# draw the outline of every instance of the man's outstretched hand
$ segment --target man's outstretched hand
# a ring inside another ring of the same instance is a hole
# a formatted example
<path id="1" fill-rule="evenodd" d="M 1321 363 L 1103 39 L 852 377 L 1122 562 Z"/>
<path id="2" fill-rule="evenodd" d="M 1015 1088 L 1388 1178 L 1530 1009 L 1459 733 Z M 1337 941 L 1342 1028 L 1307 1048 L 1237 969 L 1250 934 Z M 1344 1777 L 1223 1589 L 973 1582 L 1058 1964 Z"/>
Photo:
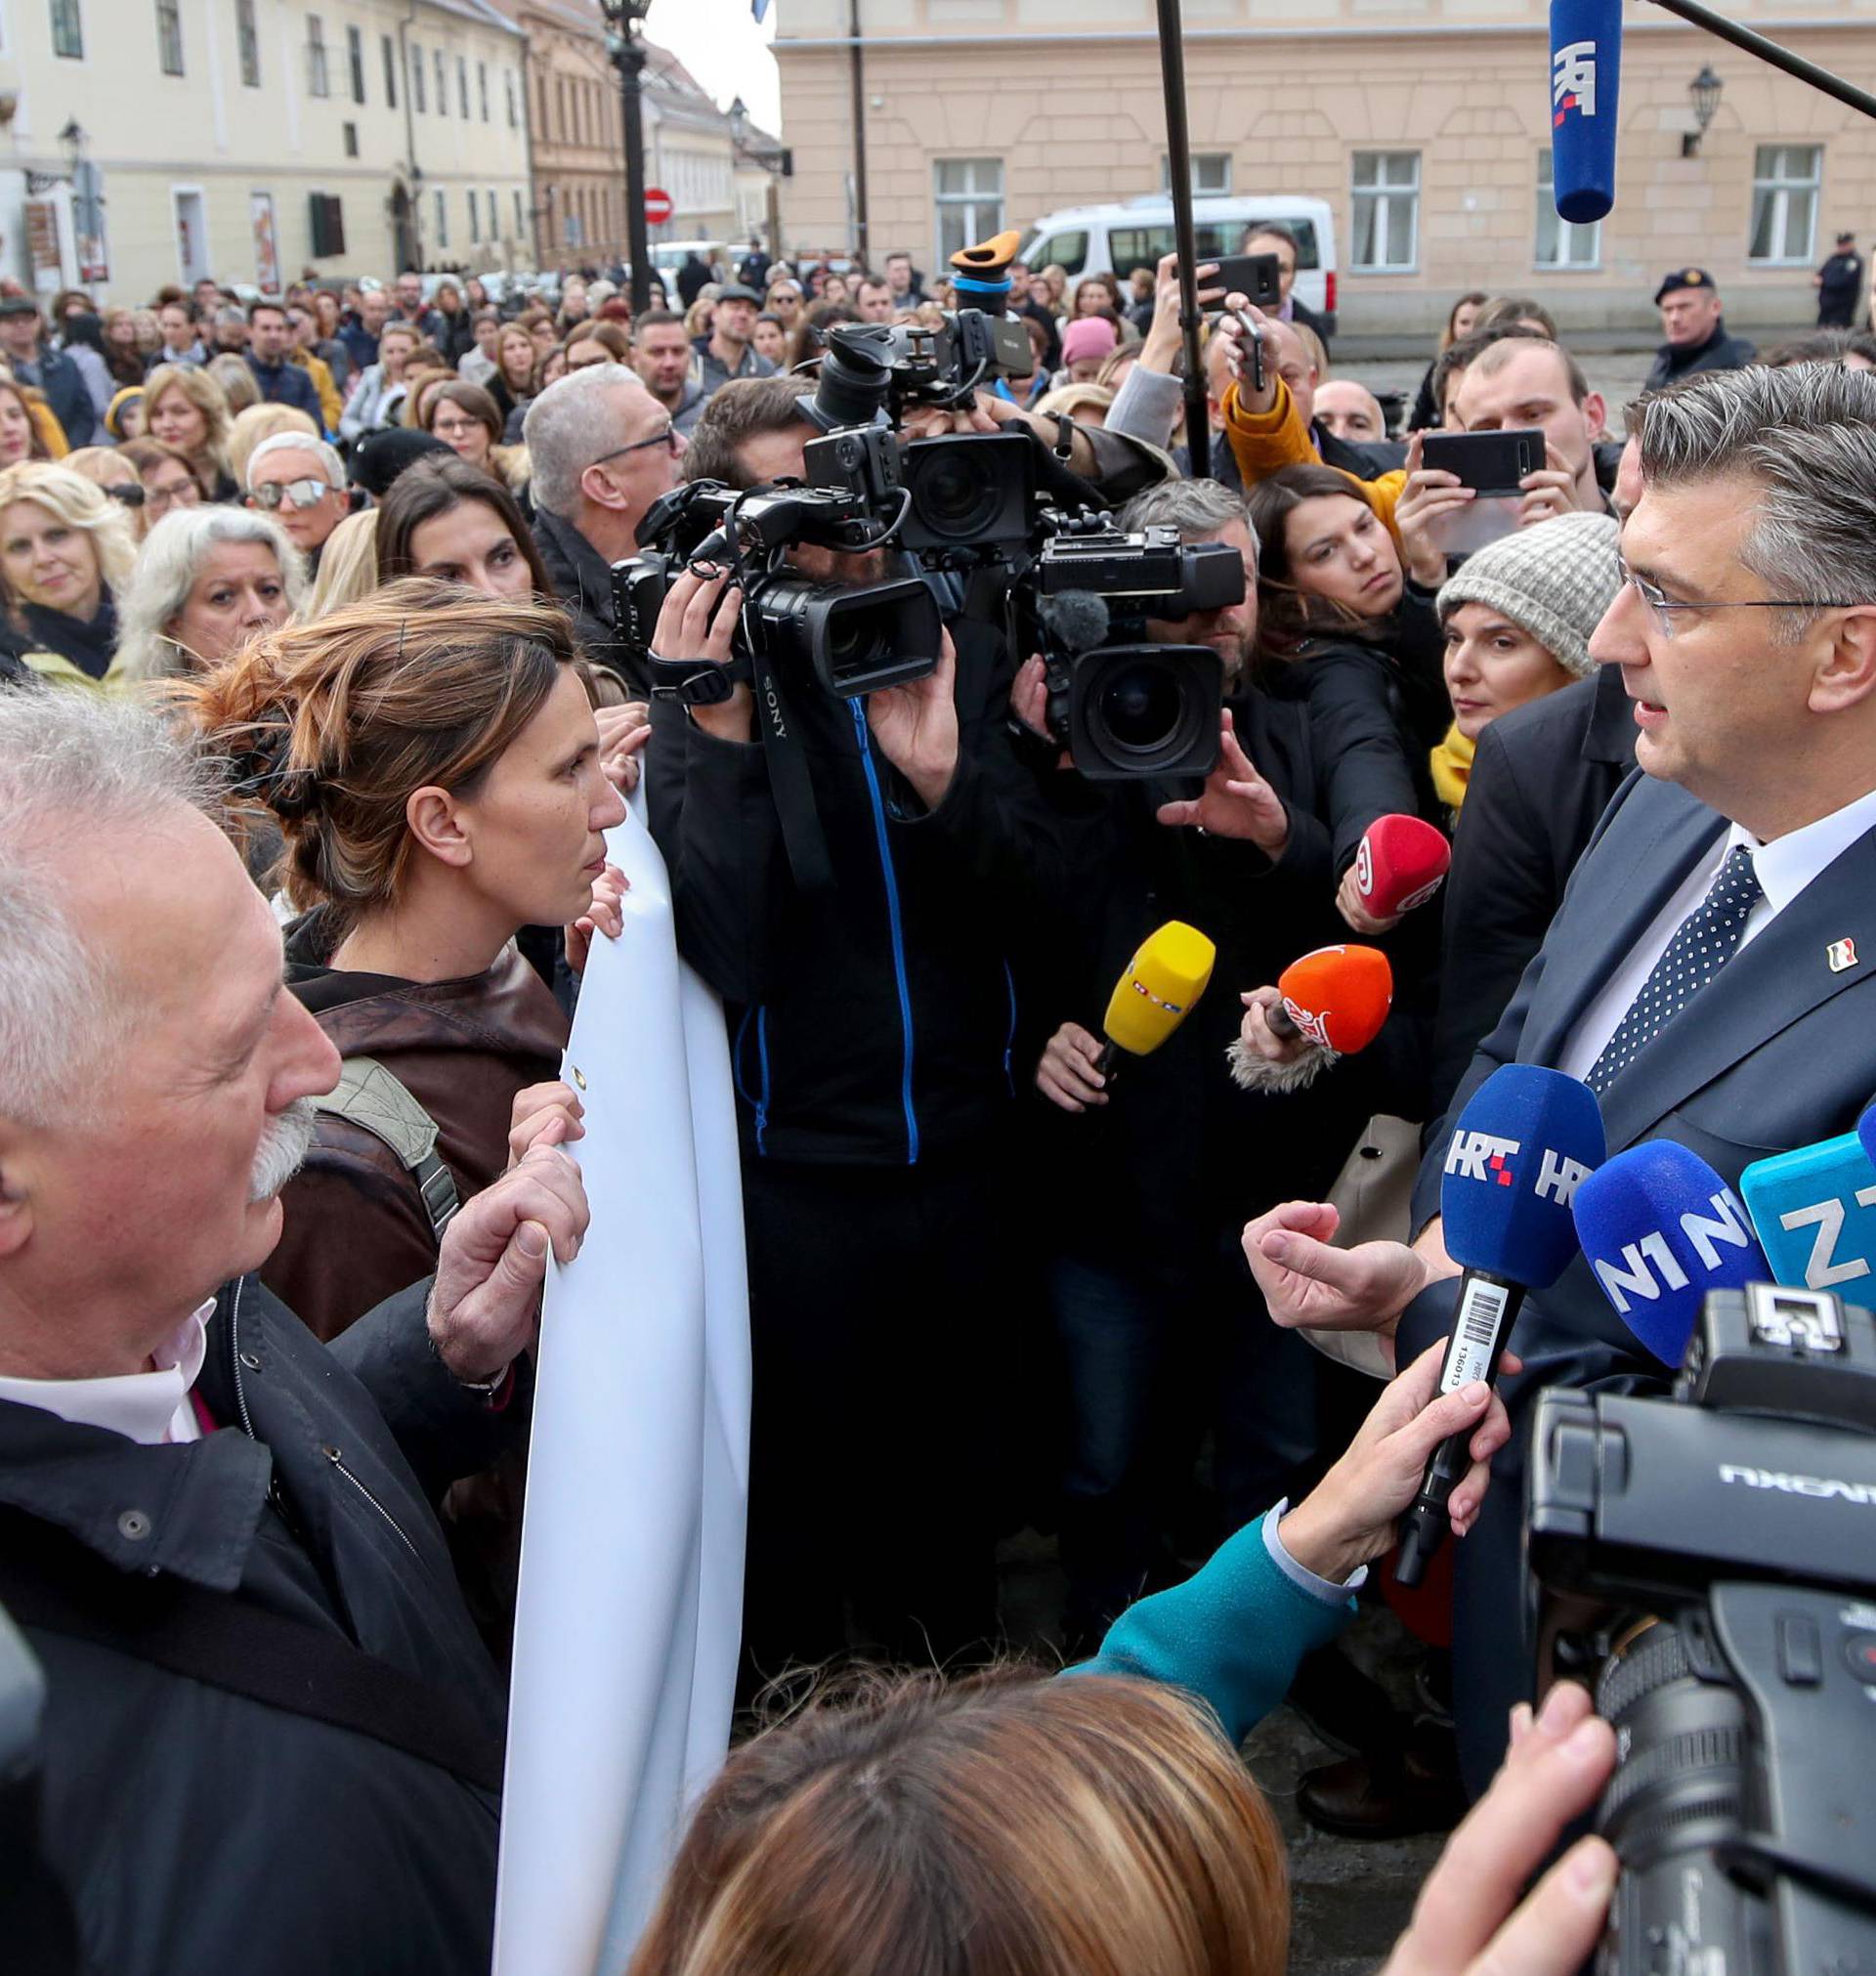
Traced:
<path id="1" fill-rule="evenodd" d="M 1438 1273 L 1428 1262 L 1402 1243 L 1376 1240 L 1344 1251 L 1330 1246 L 1341 1220 L 1337 1210 L 1328 1203 L 1293 1202 L 1280 1205 L 1246 1225 L 1242 1239 L 1243 1250 L 1274 1321 L 1285 1328 L 1367 1330 L 1388 1340 L 1403 1310 Z"/>

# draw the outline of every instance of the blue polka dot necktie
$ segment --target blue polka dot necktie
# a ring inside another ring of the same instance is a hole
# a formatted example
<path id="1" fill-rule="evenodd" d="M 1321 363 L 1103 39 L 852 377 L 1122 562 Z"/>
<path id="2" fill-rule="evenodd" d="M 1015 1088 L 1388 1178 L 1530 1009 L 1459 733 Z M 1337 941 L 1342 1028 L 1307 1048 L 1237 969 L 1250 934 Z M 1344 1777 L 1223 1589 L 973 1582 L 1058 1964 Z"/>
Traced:
<path id="1" fill-rule="evenodd" d="M 1683 921 L 1585 1081 L 1599 1097 L 1738 951 L 1752 907 L 1764 896 L 1748 848 L 1740 844 L 1730 849 L 1703 902 Z"/>

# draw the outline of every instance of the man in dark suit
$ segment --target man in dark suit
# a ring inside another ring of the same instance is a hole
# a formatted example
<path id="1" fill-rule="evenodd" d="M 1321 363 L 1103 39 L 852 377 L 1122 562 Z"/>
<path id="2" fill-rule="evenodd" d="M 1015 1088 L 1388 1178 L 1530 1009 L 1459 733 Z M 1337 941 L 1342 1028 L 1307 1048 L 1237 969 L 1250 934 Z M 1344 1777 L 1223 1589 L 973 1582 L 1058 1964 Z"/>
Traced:
<path id="1" fill-rule="evenodd" d="M 1642 495 L 1622 536 L 1630 577 L 1592 640 L 1592 656 L 1620 671 L 1635 711 L 1638 773 L 1626 781 L 1573 875 L 1547 939 L 1455 1095 L 1453 1116 L 1500 1063 L 1537 1062 L 1585 1079 L 1599 1095 L 1610 1154 L 1654 1137 L 1685 1143 L 1734 1183 L 1748 1162 L 1847 1132 L 1876 1089 L 1876 534 L 1875 377 L 1820 365 L 1715 373 L 1647 405 L 1642 432 Z M 1446 1132 L 1442 1127 L 1420 1176 L 1417 1249 L 1380 1242 L 1343 1253 L 1324 1246 L 1334 1223 L 1317 1204 L 1293 1204 L 1252 1224 L 1245 1244 L 1276 1321 L 1390 1332 L 1402 1360 L 1449 1328 L 1455 1282 L 1436 1221 Z M 1529 1693 L 1529 1661 L 1520 1634 L 1521 1437 L 1500 1462 L 1484 1516 L 1456 1558 L 1455 1697 L 1468 1781 L 1477 1787 L 1503 1745 L 1508 1705 Z M 1544 1385 L 1622 1391 L 1661 1384 L 1665 1373 L 1617 1319 L 1580 1257 L 1554 1288 L 1528 1298 L 1514 1342 L 1525 1370 L 1505 1387 L 1515 1424 Z"/>
<path id="2" fill-rule="evenodd" d="M 1279 261 L 1279 305 L 1274 314 L 1278 320 L 1302 323 L 1311 330 L 1327 350 L 1335 329 L 1335 317 L 1318 315 L 1293 294 L 1300 259 L 1300 244 L 1296 235 L 1287 227 L 1274 222 L 1258 221 L 1247 228 L 1239 246 L 1240 254 L 1273 254 Z"/>

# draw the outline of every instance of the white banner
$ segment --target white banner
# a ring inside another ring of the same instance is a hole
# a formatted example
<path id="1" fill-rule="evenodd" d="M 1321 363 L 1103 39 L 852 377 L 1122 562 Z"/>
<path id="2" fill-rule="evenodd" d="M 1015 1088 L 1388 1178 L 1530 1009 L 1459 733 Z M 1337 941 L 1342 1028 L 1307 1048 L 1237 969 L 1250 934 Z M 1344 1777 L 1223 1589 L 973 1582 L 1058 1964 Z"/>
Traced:
<path id="1" fill-rule="evenodd" d="M 749 1368 L 746 1286 L 734 1098 L 721 1005 L 676 954 L 667 873 L 640 814 L 640 798 L 610 839 L 611 856 L 630 880 L 619 940 L 594 939 L 564 1073 L 585 1103 L 585 1137 L 575 1144 L 592 1208 L 592 1227 L 575 1264 L 550 1275 L 544 1306 L 521 1562 L 495 1933 L 495 1976 L 618 1976 L 649 1916 L 686 1813 L 727 1749 L 740 1633 L 746 1496 Z"/>

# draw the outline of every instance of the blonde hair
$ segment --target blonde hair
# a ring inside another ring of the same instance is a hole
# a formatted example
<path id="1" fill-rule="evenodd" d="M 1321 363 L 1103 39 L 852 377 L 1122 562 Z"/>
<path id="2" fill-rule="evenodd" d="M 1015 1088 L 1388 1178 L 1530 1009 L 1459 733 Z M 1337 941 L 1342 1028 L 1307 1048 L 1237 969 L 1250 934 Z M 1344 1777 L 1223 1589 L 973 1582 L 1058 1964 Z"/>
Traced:
<path id="1" fill-rule="evenodd" d="M 232 425 L 228 446 L 228 464 L 230 472 L 238 487 L 246 489 L 248 463 L 255 449 L 265 440 L 283 433 L 298 433 L 320 438 L 320 427 L 311 416 L 299 408 L 281 404 L 263 403 L 246 408 L 236 414 Z"/>
<path id="2" fill-rule="evenodd" d="M 1087 381 L 1064 384 L 1051 389 L 1032 408 L 1039 413 L 1072 416 L 1090 408 L 1106 409 L 1111 407 L 1117 394 L 1113 388 L 1096 382 Z"/>
<path id="3" fill-rule="evenodd" d="M 232 352 L 223 352 L 212 357 L 206 366 L 207 373 L 223 390 L 232 414 L 263 402 L 258 382 L 244 356 Z"/>
<path id="4" fill-rule="evenodd" d="M 316 579 L 300 613 L 300 623 L 312 623 L 371 594 L 377 587 L 375 538 L 377 508 L 370 508 L 345 516 L 335 527 L 322 547 Z"/>
<path id="5" fill-rule="evenodd" d="M 272 810 L 286 839 L 285 887 L 295 907 L 326 905 L 341 927 L 397 900 L 414 847 L 405 810 L 412 793 L 431 784 L 467 795 L 539 709 L 577 652 L 566 615 L 548 604 L 498 602 L 457 587 L 412 578 L 386 585 L 364 601 L 256 639 L 229 661 L 173 689 L 211 752 L 233 760 L 237 774 L 229 797 L 237 817 Z"/>
<path id="6" fill-rule="evenodd" d="M 873 1677 L 855 1695 L 826 1698 L 734 1752 L 698 1806 L 629 1976 L 845 1976 L 864 1971 L 940 1976 L 1282 1976 L 1290 1922 L 1284 1846 L 1266 1804 L 1235 1754 L 1191 1698 L 1156 1683 L 1091 1675 L 1044 1680 L 1009 1668 L 948 1684 L 937 1676 Z"/>
<path id="7" fill-rule="evenodd" d="M 155 368 L 145 384 L 145 409 L 146 433 L 151 433 L 153 416 L 164 394 L 173 387 L 180 390 L 202 413 L 206 424 L 202 455 L 217 471 L 227 471 L 227 455 L 233 416 L 227 395 L 216 378 L 200 366 L 165 364 Z M 192 460 L 199 479 L 201 469 Z"/>
<path id="8" fill-rule="evenodd" d="M 125 507 L 106 494 L 99 484 L 62 463 L 27 460 L 0 470 L 0 515 L 15 502 L 28 499 L 89 537 L 104 588 L 115 598 L 127 585 L 137 555 L 136 534 Z M 0 569 L 0 599 L 17 623 L 21 603 Z"/>

